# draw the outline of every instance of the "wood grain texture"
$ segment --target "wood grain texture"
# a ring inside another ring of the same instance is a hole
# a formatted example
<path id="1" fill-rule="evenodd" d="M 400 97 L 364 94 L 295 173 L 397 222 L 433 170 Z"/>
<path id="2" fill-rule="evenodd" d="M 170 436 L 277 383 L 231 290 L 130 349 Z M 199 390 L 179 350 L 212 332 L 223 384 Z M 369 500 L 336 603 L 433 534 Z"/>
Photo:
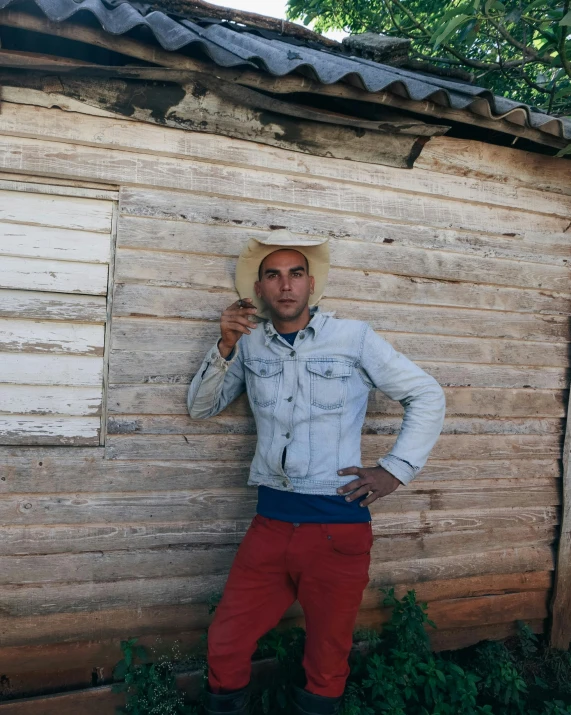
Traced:
<path id="1" fill-rule="evenodd" d="M 516 148 L 499 146 L 471 140 L 448 137 L 435 137 L 425 147 L 415 163 L 415 169 L 441 172 L 461 177 L 470 177 L 482 180 L 498 181 L 506 185 L 532 187 L 541 191 L 559 193 L 565 195 L 571 194 L 571 167 L 561 165 L 556 158 L 546 156 L 533 152 L 520 151 Z"/>
<path id="2" fill-rule="evenodd" d="M 170 492 L 116 492 L 99 494 L 91 492 L 48 494 L 21 494 L 7 495 L 0 500 L 0 515 L 3 523 L 12 525 L 95 524 L 117 524 L 149 522 L 163 523 L 214 519 L 223 521 L 251 519 L 255 512 L 257 497 L 255 489 L 227 488 L 208 488 Z M 557 506 L 560 502 L 557 480 L 540 478 L 535 480 L 515 479 L 499 479 L 497 483 L 483 482 L 424 482 L 396 493 L 374 503 L 373 514 L 401 515 L 406 512 L 484 509 L 493 503 L 495 508 L 510 509 L 522 509 Z"/>
<path id="3" fill-rule="evenodd" d="M 0 140 L 0 169 L 54 174 L 75 179 L 101 180 L 112 183 L 135 183 L 154 187 L 255 199 L 268 202 L 318 208 L 357 215 L 380 216 L 412 224 L 420 222 L 434 226 L 449 226 L 478 231 L 485 224 L 490 232 L 523 234 L 528 230 L 559 233 L 565 231 L 569 221 L 563 218 L 486 205 L 476 205 L 422 195 L 404 195 L 399 192 L 371 187 L 340 184 L 327 180 L 301 177 L 208 164 L 191 160 L 124 152 L 117 158 L 104 149 L 31 139 L 2 136 Z"/>
<path id="4" fill-rule="evenodd" d="M 0 591 L 4 612 L 7 617 L 27 617 L 33 615 L 63 613 L 72 611 L 76 613 L 102 611 L 107 609 L 140 608 L 156 606 L 204 603 L 210 595 L 221 590 L 226 579 L 225 573 L 202 576 L 163 578 L 139 578 L 109 582 L 90 581 L 66 584 L 38 584 L 21 586 L 16 590 L 6 586 L 0 586 Z M 468 560 L 465 555 L 410 560 L 398 562 L 375 562 L 371 568 L 371 587 L 401 583 L 414 583 L 440 579 L 462 578 L 479 575 L 477 568 L 485 557 L 489 565 L 485 573 L 520 573 L 524 570 L 546 571 L 550 569 L 553 559 L 551 549 L 547 544 L 504 549 L 499 551 L 477 553 Z M 504 612 L 503 621 L 511 621 L 512 617 Z"/>
<path id="5" fill-rule="evenodd" d="M 117 492 L 180 491 L 188 490 L 236 488 L 245 486 L 248 476 L 250 463 L 246 461 L 224 461 L 224 469 L 214 469 L 211 461 L 178 461 L 150 459 L 142 461 L 118 461 L 104 459 L 105 448 L 98 449 L 26 448 L 0 447 L 0 461 L 4 469 L 0 483 L 0 494 L 22 494 L 45 493 L 47 484 L 54 493 L 74 493 L 89 492 L 103 495 Z M 484 491 L 491 482 L 509 483 L 522 478 L 529 480 L 541 480 L 544 484 L 560 478 L 561 466 L 558 458 L 544 459 L 525 456 L 506 459 L 490 459 L 480 455 L 466 454 L 461 460 L 443 460 L 431 459 L 414 481 L 414 486 L 437 482 L 451 482 L 480 485 Z"/>
<path id="6" fill-rule="evenodd" d="M 430 150 L 429 157 L 421 164 L 422 168 L 430 165 L 430 171 L 416 171 L 417 159 L 414 170 L 403 172 L 392 167 L 330 158 L 325 162 L 321 158 L 223 136 L 212 137 L 198 132 L 187 132 L 183 139 L 179 130 L 116 118 L 109 120 L 86 115 L 79 124 L 73 116 L 64 111 L 48 110 L 39 106 L 13 106 L 10 102 L 14 101 L 9 93 L 0 124 L 0 131 L 17 136 L 42 137 L 48 139 L 64 139 L 74 143 L 104 147 L 114 150 L 133 150 L 159 155 L 191 158 L 246 167 L 270 168 L 275 171 L 342 180 L 346 182 L 396 189 L 403 192 L 423 193 L 476 202 L 495 204 L 517 208 L 528 207 L 534 211 L 569 216 L 569 206 L 553 187 L 540 186 L 538 190 L 531 181 L 507 183 L 501 171 L 509 157 L 500 162 L 496 161 L 496 176 L 488 175 L 485 183 L 478 174 L 472 178 L 458 171 L 452 180 L 446 166 L 436 165 L 436 157 L 445 157 L 455 149 L 454 158 L 459 161 L 460 151 L 453 145 L 439 143 L 432 149 L 434 138 L 423 150 L 421 157 Z M 35 90 L 7 87 L 7 91 L 14 95 Z M 45 94 L 36 90 L 33 99 L 36 103 Z M 549 157 L 542 157 L 546 165 L 549 161 Z M 539 160 L 533 163 L 539 168 Z"/>
<path id="7" fill-rule="evenodd" d="M 316 235 L 330 236 L 335 244 L 343 240 L 373 244 L 390 244 L 395 247 L 445 251 L 483 258 L 495 257 L 532 263 L 566 266 L 567 240 L 565 233 L 554 234 L 530 231 L 521 236 L 499 235 L 485 232 L 485 226 L 478 232 L 463 231 L 452 228 L 433 228 L 419 224 L 412 229 L 407 225 L 381 218 L 374 220 L 363 218 L 356 220 L 344 215 L 328 231 L 326 212 L 304 210 L 301 218 L 306 222 L 291 216 L 291 209 L 268 205 L 263 208 L 251 201 L 237 201 L 231 198 L 222 198 L 215 204 L 212 197 L 198 195 L 196 205 L 181 207 L 179 211 L 170 211 L 161 205 L 154 213 L 152 204 L 133 212 L 133 206 L 126 208 L 120 222 L 120 247 L 154 249 L 160 244 L 166 250 L 196 253 L 204 253 L 206 245 L 213 255 L 237 255 L 248 237 L 263 237 L 267 231 L 265 227 L 276 222 L 295 225 L 295 233 L 301 236 Z M 181 196 L 172 196 L 176 207 L 182 204 Z M 332 256 L 336 265 L 344 257 Z M 193 231 L 188 230 L 188 221 L 193 221 Z"/>
<path id="8" fill-rule="evenodd" d="M 0 255 L 8 255 L 24 257 L 76 261 L 88 263 L 108 263 L 110 256 L 110 236 L 104 233 L 56 228 L 18 223 L 0 223 Z M 29 212 L 36 216 L 36 210 Z"/>
<path id="9" fill-rule="evenodd" d="M 56 260 L 4 256 L 0 264 L 0 288 L 23 290 L 69 293 L 79 293 L 91 295 L 105 295 L 107 291 L 107 277 L 108 269 L 107 265 Z"/>
<path id="10" fill-rule="evenodd" d="M 444 388 L 448 415 L 465 415 L 499 417 L 524 417 L 529 416 L 560 417 L 564 415 L 567 398 L 567 391 L 518 389 Z M 166 415 L 170 414 L 187 415 L 186 397 L 188 390 L 188 384 L 150 384 L 140 385 L 109 385 L 109 413 L 114 414 L 151 414 Z M 377 390 L 369 394 L 369 411 L 391 415 L 401 415 L 403 411 L 401 405 L 389 399 Z M 228 410 L 236 410 L 238 414 L 248 414 L 246 397 L 240 397 Z"/>
<path id="11" fill-rule="evenodd" d="M 60 323 L 10 319 L 0 319 L 0 351 L 4 352 L 27 353 L 51 353 L 102 356 L 104 344 L 104 331 L 103 326 L 77 323 Z"/>
<path id="12" fill-rule="evenodd" d="M 0 414 L 0 444 L 7 445 L 27 444 L 25 445 L 57 444 L 74 446 L 83 445 L 98 445 L 101 425 L 100 417 L 77 417 L 63 416 L 57 417 L 20 415 L 16 414 L 5 416 Z"/>
<path id="13" fill-rule="evenodd" d="M 101 386 L 103 366 L 101 357 L 29 353 L 0 353 L 0 381 L 10 384 L 88 386 Z"/>
<path id="14" fill-rule="evenodd" d="M 102 398 L 100 386 L 86 387 L 14 385 L 2 384 L 1 388 L 2 396 L 2 401 L 0 405 L 0 414 L 63 415 L 88 416 L 96 416 L 100 414 Z M 4 454 L 0 459 L 0 463 L 4 466 L 8 465 L 3 459 Z"/>
<path id="15" fill-rule="evenodd" d="M 100 200 L 65 197 L 43 194 L 29 194 L 25 192 L 16 192 L 0 190 L 0 221 L 5 222 L 38 224 L 42 226 L 50 226 L 65 229 L 78 229 L 84 231 L 96 231 L 109 234 L 111 227 L 111 210 L 109 202 Z"/>
<path id="16" fill-rule="evenodd" d="M 141 460 L 148 459 L 234 461 L 252 459 L 255 447 L 255 437 L 247 435 L 225 435 L 223 439 L 218 435 L 108 435 L 105 455 L 110 459 L 124 459 Z M 471 454 L 486 454 L 488 459 L 522 458 L 526 455 L 546 459 L 557 459 L 561 452 L 561 440 L 558 436 L 514 435 L 442 435 L 431 454 L 433 459 L 447 460 L 462 459 Z M 376 462 L 380 455 L 389 451 L 396 439 L 392 436 L 378 435 L 362 435 L 362 460 Z"/>
<path id="17" fill-rule="evenodd" d="M 0 290 L 0 316 L 5 317 L 22 319 L 59 320 L 95 323 L 104 323 L 106 316 L 106 296 L 73 295 L 23 290 Z"/>

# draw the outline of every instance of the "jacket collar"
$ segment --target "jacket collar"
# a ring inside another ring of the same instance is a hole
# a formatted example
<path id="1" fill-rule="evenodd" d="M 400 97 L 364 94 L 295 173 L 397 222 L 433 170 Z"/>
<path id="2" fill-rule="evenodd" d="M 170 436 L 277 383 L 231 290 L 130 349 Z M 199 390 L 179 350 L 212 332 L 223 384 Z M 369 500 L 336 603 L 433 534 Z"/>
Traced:
<path id="1" fill-rule="evenodd" d="M 315 336 L 317 336 L 323 327 L 328 317 L 332 317 L 335 312 L 321 312 L 318 306 L 310 307 L 310 321 L 304 330 L 312 330 Z M 264 320 L 265 344 L 268 345 L 274 337 L 279 335 L 270 319 Z"/>

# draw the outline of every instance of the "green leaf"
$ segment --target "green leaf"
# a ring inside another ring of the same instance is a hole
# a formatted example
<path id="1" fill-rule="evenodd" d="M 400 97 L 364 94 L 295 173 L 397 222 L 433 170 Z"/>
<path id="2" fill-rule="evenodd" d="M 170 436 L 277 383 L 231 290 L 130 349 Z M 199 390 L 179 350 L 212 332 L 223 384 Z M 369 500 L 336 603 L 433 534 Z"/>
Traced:
<path id="1" fill-rule="evenodd" d="M 128 670 L 128 666 L 126 661 L 127 660 L 123 659 L 117 663 L 113 671 L 113 678 L 116 680 L 123 680 Z"/>
<path id="2" fill-rule="evenodd" d="M 571 26 L 571 9 L 561 20 L 559 23 L 560 26 Z"/>
<path id="3" fill-rule="evenodd" d="M 448 22 L 445 28 L 437 36 L 434 40 L 434 50 L 451 35 L 454 31 L 470 18 L 470 16 L 463 13 L 458 15 Z"/>
<path id="4" fill-rule="evenodd" d="M 126 691 L 127 690 L 127 686 L 125 683 L 121 682 L 122 683 L 114 683 L 111 688 L 112 692 L 115 693 L 122 693 Z"/>
<path id="5" fill-rule="evenodd" d="M 555 93 L 555 99 L 559 99 L 571 95 L 571 86 L 566 86 Z"/>

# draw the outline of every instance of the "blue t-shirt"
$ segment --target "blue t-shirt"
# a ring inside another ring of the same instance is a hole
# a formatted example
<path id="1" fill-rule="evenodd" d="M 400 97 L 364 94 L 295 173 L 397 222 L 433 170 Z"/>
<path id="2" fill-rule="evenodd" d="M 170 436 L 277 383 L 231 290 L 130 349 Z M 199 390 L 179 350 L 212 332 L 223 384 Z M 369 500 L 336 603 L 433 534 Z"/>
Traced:
<path id="1" fill-rule="evenodd" d="M 371 521 L 370 509 L 360 507 L 359 502 L 366 497 L 349 502 L 342 495 L 314 495 L 277 490 L 266 486 L 259 486 L 258 491 L 257 513 L 265 517 L 293 523 L 358 523 Z M 280 334 L 286 341 L 293 345 L 298 331 L 291 333 Z M 347 477 L 347 482 L 351 481 L 353 477 Z M 283 460 L 285 464 L 285 450 Z"/>

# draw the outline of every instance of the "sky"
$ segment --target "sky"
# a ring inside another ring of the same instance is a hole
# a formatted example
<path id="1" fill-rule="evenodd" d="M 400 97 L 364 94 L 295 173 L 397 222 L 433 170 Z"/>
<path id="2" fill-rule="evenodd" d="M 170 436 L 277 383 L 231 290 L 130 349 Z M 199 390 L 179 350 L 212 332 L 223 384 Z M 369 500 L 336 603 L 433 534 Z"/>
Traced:
<path id="1" fill-rule="evenodd" d="M 287 0 L 208 0 L 213 4 L 257 13 L 281 19 L 287 18 L 285 12 Z M 340 40 L 347 34 L 339 31 L 325 32 L 326 36 L 332 39 Z"/>

